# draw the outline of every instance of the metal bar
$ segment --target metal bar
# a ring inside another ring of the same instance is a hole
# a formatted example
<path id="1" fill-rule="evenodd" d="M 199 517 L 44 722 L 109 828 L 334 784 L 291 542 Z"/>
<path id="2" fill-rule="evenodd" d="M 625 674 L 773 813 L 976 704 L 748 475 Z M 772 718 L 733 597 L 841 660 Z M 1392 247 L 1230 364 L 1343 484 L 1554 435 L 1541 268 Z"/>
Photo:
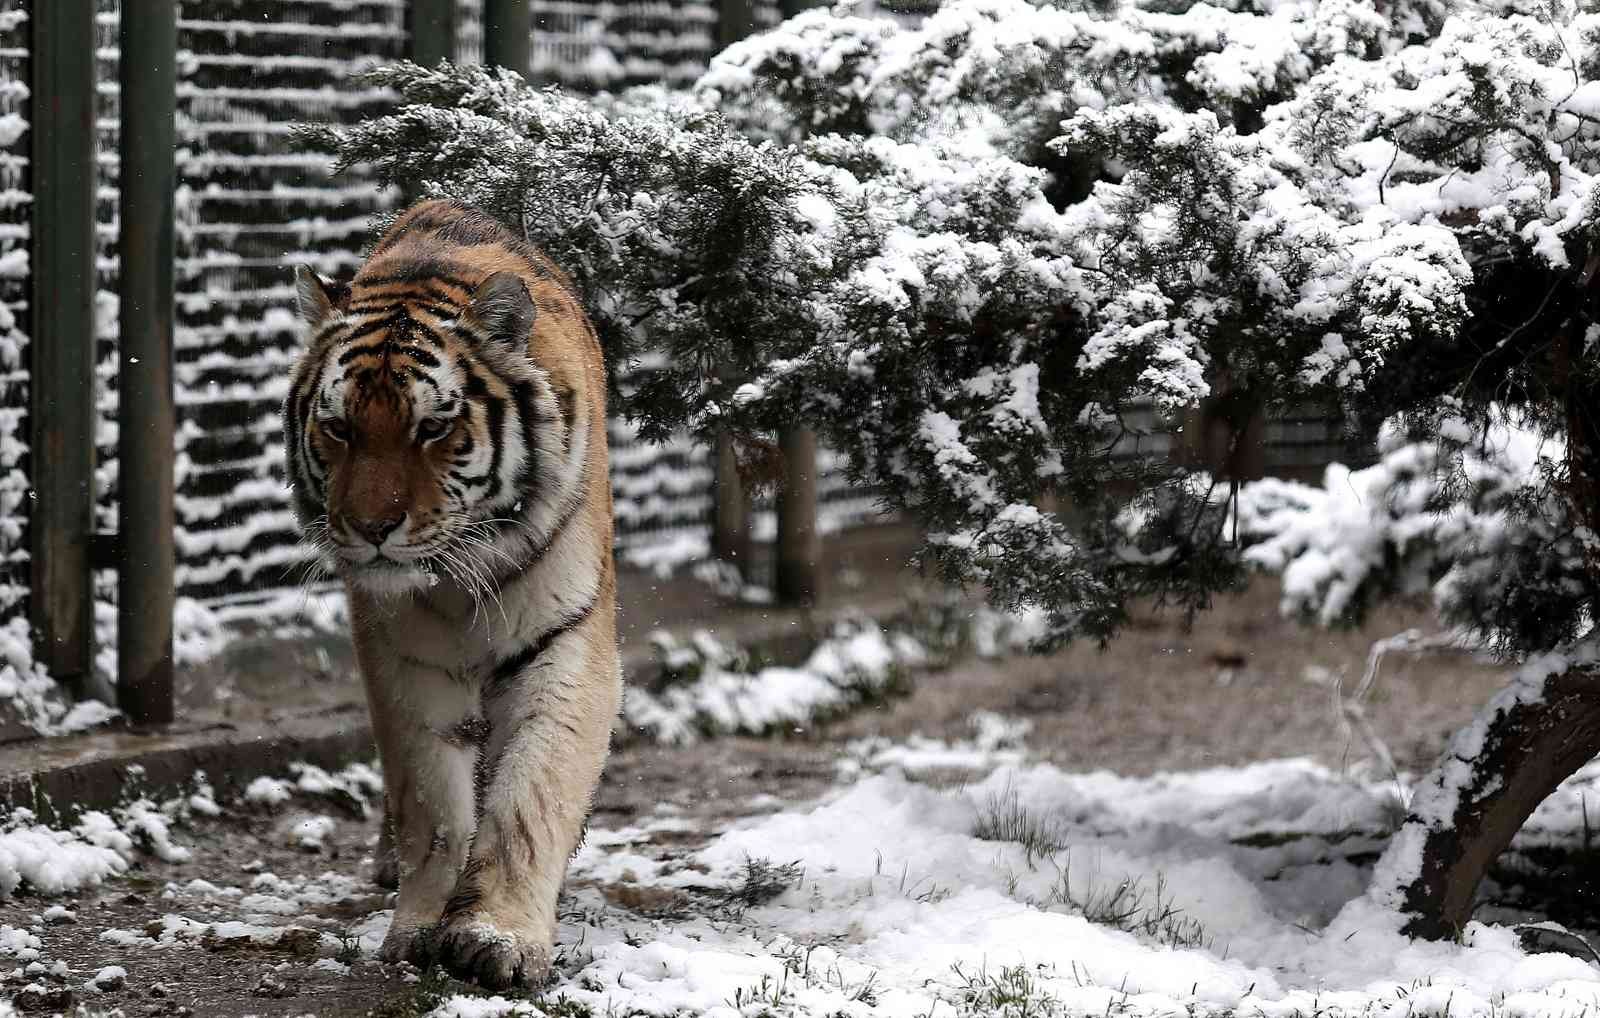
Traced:
<path id="1" fill-rule="evenodd" d="M 752 579 L 753 555 L 753 541 L 749 501 L 738 473 L 733 440 L 726 431 L 717 433 L 714 470 L 712 551 L 717 559 L 735 565 L 746 580 Z"/>
<path id="2" fill-rule="evenodd" d="M 529 0 L 484 0 L 483 17 L 484 62 L 487 66 L 508 68 L 525 77 L 531 74 L 531 51 L 532 21 Z"/>
<path id="3" fill-rule="evenodd" d="M 754 0 L 717 0 L 718 20 L 717 44 L 719 48 L 725 48 L 754 33 L 755 29 L 754 8 Z"/>
<path id="4" fill-rule="evenodd" d="M 456 61 L 457 16 L 455 0 L 412 0 L 410 7 L 410 41 L 409 58 L 414 62 L 425 67 L 434 67 L 442 60 Z"/>
<path id="5" fill-rule="evenodd" d="M 742 480 L 738 475 L 733 437 L 726 431 L 719 431 L 716 436 L 713 486 L 712 553 L 719 560 L 733 564 L 747 582 L 754 578 L 754 567 L 751 500 Z M 754 31 L 753 0 L 717 0 L 718 21 L 717 46 L 723 49 Z"/>
<path id="6" fill-rule="evenodd" d="M 95 191 L 95 0 L 51 0 L 31 5 L 32 67 L 31 181 L 32 204 L 30 392 L 31 472 L 36 498 L 30 516 L 30 608 L 42 659 L 54 676 L 81 697 L 90 691 L 93 653 L 93 608 L 89 545 L 94 523 Z"/>
<path id="7" fill-rule="evenodd" d="M 173 392 L 174 301 L 173 296 L 177 2 L 156 2 L 120 19 L 119 371 L 118 707 L 133 724 L 167 724 L 173 720 L 174 494 L 174 438 L 176 423 Z"/>
<path id="8" fill-rule="evenodd" d="M 784 461 L 785 477 L 777 499 L 777 529 L 774 592 L 778 601 L 785 604 L 807 606 L 815 604 L 819 591 L 820 536 L 817 524 L 817 444 L 815 432 L 799 427 L 786 430 L 780 435 L 780 446 Z"/>

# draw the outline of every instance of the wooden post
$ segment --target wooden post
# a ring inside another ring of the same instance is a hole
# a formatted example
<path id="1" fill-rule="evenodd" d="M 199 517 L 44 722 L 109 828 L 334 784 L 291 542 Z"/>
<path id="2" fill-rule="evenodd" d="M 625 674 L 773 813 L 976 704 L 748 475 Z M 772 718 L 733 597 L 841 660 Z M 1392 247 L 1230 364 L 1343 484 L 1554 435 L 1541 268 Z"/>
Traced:
<path id="1" fill-rule="evenodd" d="M 119 393 L 118 670 L 117 700 L 122 713 L 134 724 L 161 724 L 173 721 L 174 496 L 173 295 L 177 3 L 152 3 L 135 17 L 120 18 L 119 331 Z"/>
<path id="2" fill-rule="evenodd" d="M 717 559 L 734 564 L 748 582 L 753 578 L 753 543 L 750 499 L 738 474 L 733 441 L 727 432 L 718 432 L 714 472 L 712 553 Z M 717 0 L 718 19 L 717 46 L 722 49 L 754 32 L 754 0 Z"/>
<path id="3" fill-rule="evenodd" d="M 410 8 L 410 40 L 409 57 L 413 62 L 428 68 L 434 67 L 442 60 L 456 61 L 456 0 L 412 0 Z"/>
<path id="4" fill-rule="evenodd" d="M 774 589 L 777 600 L 785 604 L 808 606 L 816 602 L 819 590 L 820 536 L 817 525 L 817 445 L 815 432 L 805 428 L 791 428 L 780 436 L 780 445 L 785 467 L 785 476 L 777 499 L 777 529 Z"/>
<path id="5" fill-rule="evenodd" d="M 32 53 L 31 185 L 33 194 L 31 233 L 30 470 L 36 499 L 30 511 L 30 611 L 36 631 L 40 658 L 52 674 L 82 696 L 89 691 L 93 656 L 93 606 L 90 543 L 94 522 L 95 313 L 95 0 L 52 0 L 31 5 Z"/>
<path id="6" fill-rule="evenodd" d="M 507 68 L 527 78 L 531 71 L 531 46 L 532 24 L 529 0 L 484 0 L 483 17 L 484 63 L 489 66 Z"/>
<path id="7" fill-rule="evenodd" d="M 719 49 L 724 48 L 752 34 L 755 28 L 753 0 L 717 0 L 718 22 L 717 44 Z"/>
<path id="8" fill-rule="evenodd" d="M 727 432 L 719 432 L 716 441 L 713 488 L 713 521 L 712 550 L 714 557 L 737 567 L 746 580 L 752 579 L 752 546 L 751 517 L 749 501 L 738 473 L 733 440 Z"/>

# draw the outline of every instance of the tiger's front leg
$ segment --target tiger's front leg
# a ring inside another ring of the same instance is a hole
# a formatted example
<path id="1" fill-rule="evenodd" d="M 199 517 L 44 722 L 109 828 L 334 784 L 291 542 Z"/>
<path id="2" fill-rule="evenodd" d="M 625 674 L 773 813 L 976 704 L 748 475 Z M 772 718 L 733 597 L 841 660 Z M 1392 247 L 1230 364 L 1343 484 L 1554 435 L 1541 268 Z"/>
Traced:
<path id="1" fill-rule="evenodd" d="M 469 857 L 444 913 L 433 947 L 433 956 L 456 974 L 494 989 L 542 984 L 549 970 L 559 894 L 569 861 L 579 844 L 608 750 L 612 725 L 620 709 L 621 689 L 612 613 L 609 607 L 559 635 L 539 654 L 511 674 L 487 679 L 483 692 L 484 715 L 493 724 L 479 771 L 480 821 Z"/>
<path id="2" fill-rule="evenodd" d="M 413 960 L 421 955 L 424 935 L 438 922 L 467 857 L 476 821 L 473 806 L 474 772 L 482 734 L 475 686 L 443 661 L 430 661 L 423 651 L 412 652 L 400 633 L 419 629 L 389 621 L 356 628 L 356 645 L 385 779 L 385 820 L 397 865 L 399 884 L 393 922 L 379 953 L 385 961 Z"/>

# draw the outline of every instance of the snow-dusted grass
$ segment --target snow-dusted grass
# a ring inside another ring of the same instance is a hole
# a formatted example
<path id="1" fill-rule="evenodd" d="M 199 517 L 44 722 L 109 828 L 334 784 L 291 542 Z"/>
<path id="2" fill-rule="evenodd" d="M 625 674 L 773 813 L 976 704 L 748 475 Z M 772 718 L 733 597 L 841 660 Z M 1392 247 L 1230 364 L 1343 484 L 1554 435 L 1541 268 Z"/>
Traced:
<path id="1" fill-rule="evenodd" d="M 1391 832 L 1402 785 L 1340 773 L 1302 759 L 1129 779 L 1105 772 L 1069 772 L 1028 757 L 1025 720 L 979 715 L 968 740 L 862 741 L 842 750 L 837 788 L 812 803 L 750 802 L 744 818 L 712 831 L 674 807 L 619 829 L 594 828 L 573 862 L 562 907 L 553 984 L 533 995 L 469 993 L 424 972 L 406 1013 L 452 1016 L 704 1015 L 719 1018 L 1066 1018 L 1071 1015 L 1421 1016 L 1576 1016 L 1600 1007 L 1600 969 L 1572 955 L 1525 953 L 1511 927 L 1471 923 L 1455 943 L 1414 942 L 1398 934 L 1398 918 L 1364 896 L 1372 858 Z M 166 952 L 234 946 L 279 952 L 322 974 L 357 976 L 374 956 L 391 918 L 354 864 L 315 875 L 277 875 L 252 865 L 167 885 L 161 896 L 164 917 L 141 928 L 99 932 L 105 945 Z M 1534 817 L 1523 847 L 1568 844 L 1583 837 L 1600 769 L 1588 768 Z M 19 925 L 0 927 L 0 953 L 16 965 L 43 964 L 43 908 Z M 281 788 L 289 797 L 324 803 L 324 787 L 370 787 L 376 776 L 298 770 Z M 108 817 L 75 836 L 131 850 L 131 839 Z"/>
<path id="2" fill-rule="evenodd" d="M 660 1014 L 1051 1018 L 1070 1015 L 1579 1015 L 1600 1005 L 1600 971 L 1573 956 L 1525 954 L 1511 929 L 1472 923 L 1456 943 L 1413 942 L 1397 933 L 1397 922 L 1362 898 L 1367 871 L 1360 857 L 1388 830 L 1393 786 L 1353 780 L 1303 760 L 1144 778 L 1068 773 L 1042 763 L 1007 763 L 968 787 L 934 787 L 909 779 L 897 765 L 877 766 L 885 747 L 865 746 L 854 757 L 862 770 L 819 803 L 736 824 L 674 868 L 646 858 L 648 835 L 594 838 L 573 863 L 576 902 L 560 934 L 565 958 L 558 981 L 534 1001 L 460 995 L 438 1004 L 434 1017 L 530 1014 Z M 707 906 L 703 915 L 666 924 L 605 910 L 589 884 L 623 880 L 678 891 L 719 883 L 729 896 L 747 883 L 753 865 L 772 871 L 793 859 L 766 899 L 730 917 Z M 981 749 L 948 746 L 954 764 L 970 768 Z M 932 764 L 938 745 L 924 741 L 920 762 Z"/>

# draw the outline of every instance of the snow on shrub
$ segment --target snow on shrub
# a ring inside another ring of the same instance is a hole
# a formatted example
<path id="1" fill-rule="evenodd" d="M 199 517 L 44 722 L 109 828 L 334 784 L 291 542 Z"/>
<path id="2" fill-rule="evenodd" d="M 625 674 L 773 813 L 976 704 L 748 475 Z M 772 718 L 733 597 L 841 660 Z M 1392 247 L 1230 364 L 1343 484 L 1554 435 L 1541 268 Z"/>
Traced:
<path id="1" fill-rule="evenodd" d="M 751 668 L 747 657 L 700 632 L 685 646 L 663 632 L 652 638 L 668 672 L 664 686 L 654 691 L 631 685 L 626 692 L 622 715 L 629 726 L 658 742 L 682 745 L 716 734 L 763 734 L 785 726 L 807 724 L 886 696 L 903 678 L 904 670 L 924 663 L 927 653 L 915 640 L 903 634 L 888 634 L 870 624 L 825 639 L 801 666 Z"/>

